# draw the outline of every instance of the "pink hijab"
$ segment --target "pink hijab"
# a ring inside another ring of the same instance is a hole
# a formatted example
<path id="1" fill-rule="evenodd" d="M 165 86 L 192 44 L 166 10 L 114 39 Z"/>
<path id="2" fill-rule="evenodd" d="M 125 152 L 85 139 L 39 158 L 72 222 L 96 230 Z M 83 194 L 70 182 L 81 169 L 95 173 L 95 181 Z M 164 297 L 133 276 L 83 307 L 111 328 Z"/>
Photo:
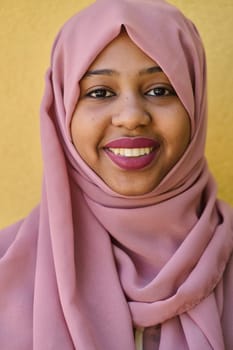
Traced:
<path id="1" fill-rule="evenodd" d="M 43 187 L 41 204 L 24 220 L 4 230 L 0 238 L 0 349 L 53 350 L 135 350 L 133 328 L 161 325 L 160 350 L 188 349 L 197 350 L 220 350 L 233 348 L 231 324 L 233 319 L 232 313 L 233 267 L 230 262 L 233 244 L 233 217 L 231 209 L 221 201 L 216 200 L 216 186 L 209 172 L 204 155 L 206 131 L 206 68 L 202 44 L 194 25 L 172 6 L 161 0 L 99 0 L 67 22 L 58 35 L 53 48 L 51 66 L 47 73 L 45 93 L 41 108 L 41 131 L 44 171 Z M 69 126 L 79 93 L 78 82 L 100 51 L 119 34 L 122 24 L 126 28 L 128 35 L 142 50 L 159 64 L 168 76 L 190 116 L 192 128 L 192 139 L 184 155 L 160 184 L 149 194 L 133 197 L 125 197 L 113 192 L 80 158 L 71 141 Z"/>

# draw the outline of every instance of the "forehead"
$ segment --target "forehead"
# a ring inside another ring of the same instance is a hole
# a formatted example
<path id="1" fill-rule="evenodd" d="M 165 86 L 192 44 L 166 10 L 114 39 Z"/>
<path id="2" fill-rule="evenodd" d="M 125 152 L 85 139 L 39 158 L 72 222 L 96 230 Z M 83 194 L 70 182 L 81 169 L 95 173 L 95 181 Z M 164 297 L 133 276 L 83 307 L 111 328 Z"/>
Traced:
<path id="1" fill-rule="evenodd" d="M 124 67 L 127 71 L 135 63 L 139 63 L 150 66 L 156 65 L 156 62 L 152 59 L 137 46 L 130 38 L 125 32 L 121 32 L 118 36 L 109 43 L 98 55 L 89 68 L 90 69 L 100 68 L 104 67 L 105 68 L 112 68 L 113 65 L 118 65 Z"/>

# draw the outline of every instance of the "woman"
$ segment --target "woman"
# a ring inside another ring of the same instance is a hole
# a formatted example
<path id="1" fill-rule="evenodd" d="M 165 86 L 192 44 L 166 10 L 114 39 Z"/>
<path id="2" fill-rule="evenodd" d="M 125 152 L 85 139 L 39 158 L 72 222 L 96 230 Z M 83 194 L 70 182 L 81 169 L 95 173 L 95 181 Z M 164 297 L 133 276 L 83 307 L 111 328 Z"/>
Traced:
<path id="1" fill-rule="evenodd" d="M 44 169 L 44 178 L 41 204 L 24 220 L 5 230 L 1 235 L 1 313 L 0 344 L 2 349 L 35 349 L 124 350 L 231 349 L 233 345 L 233 338 L 231 329 L 233 305 L 232 297 L 233 287 L 232 249 L 233 243 L 232 211 L 226 204 L 217 200 L 215 183 L 209 172 L 204 156 L 206 128 L 206 78 L 205 59 L 202 44 L 194 25 L 172 6 L 161 0 L 100 0 L 71 19 L 59 33 L 53 48 L 51 65 L 46 77 L 46 88 L 41 110 L 41 128 Z"/>

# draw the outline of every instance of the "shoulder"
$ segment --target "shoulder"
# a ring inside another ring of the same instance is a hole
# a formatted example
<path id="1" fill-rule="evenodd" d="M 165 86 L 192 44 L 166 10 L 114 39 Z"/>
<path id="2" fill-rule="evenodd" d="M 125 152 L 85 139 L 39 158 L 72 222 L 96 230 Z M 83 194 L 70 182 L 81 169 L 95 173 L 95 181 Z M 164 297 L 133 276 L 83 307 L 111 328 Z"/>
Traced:
<path id="1" fill-rule="evenodd" d="M 233 334 L 232 330 L 233 318 L 233 253 L 232 253 L 223 276 L 223 305 L 222 322 L 224 338 L 227 350 L 233 349 Z"/>
<path id="2" fill-rule="evenodd" d="M 21 243 L 26 240 L 33 240 L 37 235 L 39 223 L 39 207 L 36 207 L 27 217 L 7 227 L 0 230 L 0 260 L 7 253 L 8 249 L 12 248 L 19 243 Z"/>

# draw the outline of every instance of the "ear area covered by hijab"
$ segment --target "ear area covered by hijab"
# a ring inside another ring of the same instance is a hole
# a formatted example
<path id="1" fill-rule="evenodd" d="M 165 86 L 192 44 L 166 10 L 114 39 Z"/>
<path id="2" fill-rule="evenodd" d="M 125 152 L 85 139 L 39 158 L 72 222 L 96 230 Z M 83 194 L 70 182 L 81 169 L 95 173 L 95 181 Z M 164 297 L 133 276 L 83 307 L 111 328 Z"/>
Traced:
<path id="1" fill-rule="evenodd" d="M 233 244 L 233 220 L 232 211 L 228 205 L 216 199 L 216 185 L 210 173 L 204 156 L 207 110 L 206 87 L 206 64 L 204 50 L 195 26 L 174 7 L 163 0 L 99 0 L 71 18 L 60 31 L 53 46 L 51 64 L 46 75 L 45 91 L 41 107 L 41 137 L 44 171 L 41 203 L 25 220 L 5 230 L 0 238 L 1 257 L 0 262 L 0 290 L 2 302 L 0 306 L 0 348 L 35 350 L 47 349 L 112 350 L 135 350 L 133 329 L 161 325 L 160 350 L 188 349 L 197 350 L 224 350 L 226 344 L 233 347 L 229 328 L 227 324 L 231 310 L 229 296 L 225 291 L 225 270 L 231 256 Z M 156 188 L 146 195 L 127 197 L 114 192 L 95 174 L 79 156 L 72 143 L 70 133 L 70 122 L 79 97 L 79 82 L 90 65 L 102 50 L 121 32 L 122 24 L 133 42 L 151 58 L 157 62 L 168 77 L 189 114 L 192 131 L 191 141 L 184 155 Z"/>

